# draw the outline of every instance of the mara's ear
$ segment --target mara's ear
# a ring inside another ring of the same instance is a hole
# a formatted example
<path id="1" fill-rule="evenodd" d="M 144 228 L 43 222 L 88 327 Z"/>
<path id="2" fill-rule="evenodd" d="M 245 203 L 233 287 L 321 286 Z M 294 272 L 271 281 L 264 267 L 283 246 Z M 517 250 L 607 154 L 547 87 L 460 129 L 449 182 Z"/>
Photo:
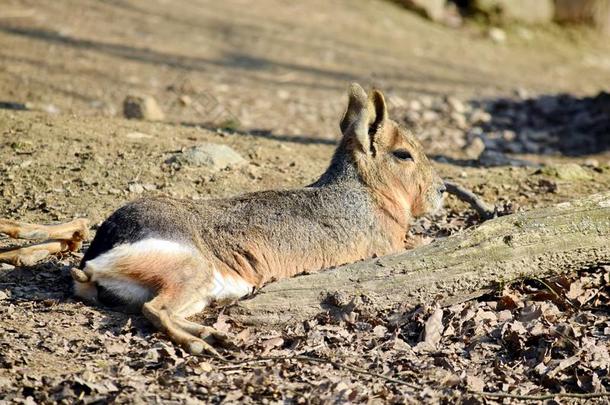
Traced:
<path id="1" fill-rule="evenodd" d="M 352 83 L 349 88 L 348 93 L 348 104 L 347 109 L 340 124 L 340 128 L 344 137 L 353 136 L 356 140 L 363 152 L 367 152 L 370 147 L 370 142 L 368 132 L 368 128 L 370 120 L 370 113 L 369 100 L 367 95 L 363 88 L 358 83 Z"/>
<path id="2" fill-rule="evenodd" d="M 349 95 L 348 106 L 343 118 L 340 123 L 340 127 L 344 137 L 353 136 L 362 151 L 367 154 L 375 154 L 374 142 L 376 133 L 387 117 L 387 109 L 383 95 L 379 91 L 374 90 L 369 97 L 361 86 L 355 83 L 351 83 L 349 90 Z"/>
<path id="3" fill-rule="evenodd" d="M 370 124 L 369 133 L 372 134 L 376 134 L 378 131 L 384 124 L 388 116 L 387 107 L 384 96 L 380 91 L 375 89 L 371 93 L 369 99 L 374 109 L 374 121 Z"/>

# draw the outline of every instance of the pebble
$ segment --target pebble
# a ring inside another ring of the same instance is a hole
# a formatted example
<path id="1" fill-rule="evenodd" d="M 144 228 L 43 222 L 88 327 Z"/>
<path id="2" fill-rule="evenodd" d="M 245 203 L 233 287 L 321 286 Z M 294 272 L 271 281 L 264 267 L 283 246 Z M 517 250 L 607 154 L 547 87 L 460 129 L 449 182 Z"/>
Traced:
<path id="1" fill-rule="evenodd" d="M 0 270 L 5 271 L 10 271 L 16 268 L 15 267 L 15 266 L 8 263 L 0 263 Z"/>
<path id="2" fill-rule="evenodd" d="M 488 32 L 488 36 L 493 42 L 498 43 L 502 43 L 506 42 L 507 36 L 505 31 L 499 28 L 495 27 L 491 28 L 490 28 Z"/>
<path id="3" fill-rule="evenodd" d="M 482 123 L 486 123 L 490 122 L 492 118 L 491 114 L 481 109 L 475 109 L 472 113 L 470 117 L 470 121 L 473 123 L 477 124 Z"/>
<path id="4" fill-rule="evenodd" d="M 179 97 L 179 101 L 182 106 L 189 106 L 192 104 L 192 100 L 190 96 L 186 95 L 183 95 Z"/>
<path id="5" fill-rule="evenodd" d="M 130 184 L 128 187 L 129 192 L 137 194 L 140 194 L 144 192 L 144 188 L 141 184 L 133 183 L 134 184 Z"/>
<path id="6" fill-rule="evenodd" d="M 466 111 L 466 107 L 464 103 L 460 100 L 456 98 L 452 97 L 447 97 L 447 102 L 451 109 L 455 112 L 459 114 L 464 114 Z"/>
<path id="7" fill-rule="evenodd" d="M 154 138 L 153 137 L 152 135 L 140 132 L 130 132 L 125 135 L 127 139 L 137 141 Z"/>
<path id="8" fill-rule="evenodd" d="M 153 121 L 161 121 L 165 119 L 165 115 L 159 106 L 156 100 L 151 96 L 144 96 L 128 95 L 123 102 L 123 112 L 125 117 L 129 119 L 139 119 Z"/>
<path id="9" fill-rule="evenodd" d="M 409 103 L 408 108 L 412 111 L 418 112 L 422 110 L 423 107 L 421 102 L 417 100 L 410 100 Z"/>
<path id="10" fill-rule="evenodd" d="M 465 154 L 471 159 L 476 159 L 482 154 L 485 149 L 485 144 L 481 138 L 479 137 L 475 137 L 464 149 Z"/>
<path id="11" fill-rule="evenodd" d="M 463 129 L 467 128 L 467 121 L 465 116 L 461 113 L 456 112 L 452 112 L 450 116 L 452 120 L 458 128 Z"/>
<path id="12" fill-rule="evenodd" d="M 421 114 L 421 118 L 423 122 L 428 123 L 430 123 L 438 120 L 439 116 L 435 111 L 430 110 L 426 110 Z"/>

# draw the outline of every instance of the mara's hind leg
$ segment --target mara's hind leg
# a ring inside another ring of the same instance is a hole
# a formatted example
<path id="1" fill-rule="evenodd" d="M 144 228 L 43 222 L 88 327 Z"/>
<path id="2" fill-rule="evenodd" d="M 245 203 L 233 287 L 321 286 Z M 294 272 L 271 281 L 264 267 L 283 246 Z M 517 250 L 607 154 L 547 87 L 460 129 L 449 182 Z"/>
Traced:
<path id="1" fill-rule="evenodd" d="M 49 255 L 70 250 L 69 242 L 62 240 L 51 241 L 19 248 L 13 248 L 0 251 L 0 262 L 6 262 L 18 266 L 24 265 L 29 266 L 33 265 Z"/>
<path id="2" fill-rule="evenodd" d="M 172 340 L 186 349 L 189 353 L 198 354 L 204 351 L 220 357 L 217 351 L 204 339 L 211 337 L 218 341 L 222 342 L 226 339 L 225 335 L 211 328 L 188 321 L 184 318 L 202 311 L 214 297 L 215 271 L 214 266 L 195 249 L 180 242 L 156 239 L 146 239 L 132 243 L 120 245 L 86 262 L 84 269 L 72 268 L 71 273 L 74 280 L 75 294 L 87 300 L 97 302 L 97 287 L 101 287 L 124 302 L 141 306 L 144 316 L 158 328 L 166 332 Z"/>
<path id="3" fill-rule="evenodd" d="M 85 240 L 88 236 L 88 220 L 81 218 L 66 223 L 54 225 L 43 225 L 24 223 L 15 221 L 0 219 L 0 233 L 6 234 L 12 238 L 19 239 L 32 239 L 36 240 L 55 239 L 78 242 Z"/>
<path id="4" fill-rule="evenodd" d="M 46 242 L 19 248 L 11 248 L 0 251 L 0 261 L 6 262 L 16 265 L 32 265 L 49 255 L 62 252 L 71 251 L 77 251 L 81 246 L 83 241 L 88 238 L 88 221 L 85 219 L 77 219 L 67 223 L 55 225 L 39 225 L 0 219 L 0 233 L 6 234 L 12 238 L 21 239 L 47 240 Z"/>
<path id="5" fill-rule="evenodd" d="M 225 342 L 227 338 L 225 334 L 214 329 L 214 328 L 198 324 L 187 320 L 183 317 L 182 313 L 189 313 L 196 309 L 198 313 L 207 302 L 206 298 L 194 296 L 183 290 L 177 293 L 162 292 L 152 300 L 144 304 L 142 311 L 145 317 L 158 328 L 166 332 L 170 339 L 181 346 L 190 353 L 195 355 L 205 352 L 222 359 L 222 357 L 215 348 L 203 339 L 211 336 L 216 340 L 220 342 Z"/>

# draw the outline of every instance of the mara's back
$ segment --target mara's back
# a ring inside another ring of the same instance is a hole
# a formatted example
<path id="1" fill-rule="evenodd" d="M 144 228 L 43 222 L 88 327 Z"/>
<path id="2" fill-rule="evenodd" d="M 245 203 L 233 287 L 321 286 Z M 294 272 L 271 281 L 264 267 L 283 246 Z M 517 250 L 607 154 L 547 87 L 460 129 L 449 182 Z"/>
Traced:
<path id="1" fill-rule="evenodd" d="M 258 287 L 272 278 L 278 279 L 306 271 L 314 271 L 357 260 L 371 250 L 383 255 L 389 248 L 382 238 L 377 238 L 379 220 L 371 197 L 363 187 L 332 185 L 323 187 L 311 187 L 293 190 L 278 190 L 258 192 L 231 198 L 194 201 L 160 197 L 137 200 L 120 208 L 101 225 L 81 264 L 83 269 L 88 261 L 120 245 L 150 239 L 175 242 L 190 246 L 205 256 L 245 277 Z M 247 269 L 243 268 L 244 261 L 250 265 Z"/>

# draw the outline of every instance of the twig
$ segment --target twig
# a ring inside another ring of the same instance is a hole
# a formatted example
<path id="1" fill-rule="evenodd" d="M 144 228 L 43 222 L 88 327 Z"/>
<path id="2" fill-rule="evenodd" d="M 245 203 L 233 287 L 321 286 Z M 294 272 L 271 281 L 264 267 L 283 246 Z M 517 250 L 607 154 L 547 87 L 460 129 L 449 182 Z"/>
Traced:
<path id="1" fill-rule="evenodd" d="M 573 308 L 577 308 L 577 306 L 566 296 L 562 296 L 551 287 L 548 283 L 541 279 L 537 277 L 532 277 L 532 279 L 538 282 L 548 289 L 558 300 L 561 300 L 566 302 Z"/>
<path id="2" fill-rule="evenodd" d="M 469 391 L 470 393 L 481 396 L 491 398 L 507 398 L 523 400 L 541 401 L 546 400 L 557 398 L 569 398 L 590 399 L 595 398 L 610 397 L 610 393 L 554 393 L 538 395 L 525 395 L 505 393 L 495 393 L 476 391 Z"/>
<path id="3" fill-rule="evenodd" d="M 314 357 L 302 355 L 296 355 L 294 356 L 274 356 L 260 357 L 256 359 L 239 361 L 227 360 L 222 360 L 223 362 L 234 365 L 238 365 L 252 363 L 268 361 L 273 361 L 294 360 L 304 362 L 330 364 L 337 368 L 347 370 L 359 374 L 367 375 L 379 378 L 392 383 L 407 386 L 413 389 L 419 390 L 421 387 L 403 380 L 389 377 L 379 373 L 373 372 L 328 359 Z"/>
<path id="4" fill-rule="evenodd" d="M 474 209 L 475 209 L 479 216 L 483 220 L 487 220 L 495 217 L 497 213 L 494 207 L 491 207 L 472 192 L 457 184 L 449 181 L 444 182 L 447 192 L 454 195 L 461 200 L 466 202 Z"/>

